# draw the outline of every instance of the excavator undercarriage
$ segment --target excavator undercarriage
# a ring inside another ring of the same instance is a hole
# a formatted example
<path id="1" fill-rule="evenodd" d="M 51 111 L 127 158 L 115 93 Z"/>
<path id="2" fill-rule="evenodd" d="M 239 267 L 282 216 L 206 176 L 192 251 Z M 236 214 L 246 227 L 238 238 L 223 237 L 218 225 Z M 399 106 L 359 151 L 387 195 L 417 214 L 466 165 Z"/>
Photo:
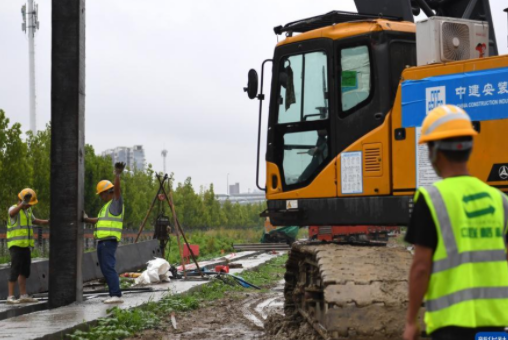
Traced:
<path id="1" fill-rule="evenodd" d="M 402 247 L 397 248 L 382 246 L 368 246 L 298 242 L 293 244 L 286 267 L 284 296 L 286 316 L 298 311 L 316 330 L 325 339 L 366 339 L 373 340 L 394 339 L 400 337 L 404 324 L 407 305 L 408 271 L 412 257 L 409 251 Z"/>

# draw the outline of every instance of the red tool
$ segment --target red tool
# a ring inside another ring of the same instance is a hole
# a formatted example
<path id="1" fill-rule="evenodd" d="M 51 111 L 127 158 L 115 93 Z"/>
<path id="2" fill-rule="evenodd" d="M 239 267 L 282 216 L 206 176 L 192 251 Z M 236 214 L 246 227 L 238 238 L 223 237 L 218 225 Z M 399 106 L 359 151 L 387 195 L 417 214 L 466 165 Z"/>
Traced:
<path id="1" fill-rule="evenodd" d="M 218 265 L 216 266 L 215 267 L 215 272 L 220 272 L 229 273 L 229 266 L 225 265 Z"/>

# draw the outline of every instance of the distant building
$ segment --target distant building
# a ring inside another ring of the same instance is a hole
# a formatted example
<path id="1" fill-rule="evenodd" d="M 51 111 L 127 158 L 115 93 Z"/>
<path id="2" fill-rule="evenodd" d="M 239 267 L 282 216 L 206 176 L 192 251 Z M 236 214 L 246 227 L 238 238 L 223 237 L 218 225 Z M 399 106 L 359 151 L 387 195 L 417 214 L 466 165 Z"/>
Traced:
<path id="1" fill-rule="evenodd" d="M 134 145 L 133 150 L 133 156 L 132 154 L 133 162 L 134 166 L 139 170 L 145 170 L 146 164 L 145 153 L 142 145 Z"/>
<path id="2" fill-rule="evenodd" d="M 142 145 L 136 145 L 132 147 L 118 147 L 104 151 L 101 155 L 102 157 L 110 156 L 112 160 L 113 164 L 117 162 L 124 162 L 130 170 L 135 170 L 144 171 L 146 167 L 145 153 Z"/>
<path id="3" fill-rule="evenodd" d="M 249 204 L 262 203 L 266 201 L 265 194 L 264 192 L 257 192 L 253 193 L 242 193 L 234 195 L 217 194 L 216 197 L 222 205 L 225 201 L 229 201 L 232 203 L 238 203 L 241 205 Z"/>
<path id="4" fill-rule="evenodd" d="M 239 183 L 236 183 L 232 185 L 229 185 L 229 195 L 238 195 L 240 192 L 240 187 Z"/>

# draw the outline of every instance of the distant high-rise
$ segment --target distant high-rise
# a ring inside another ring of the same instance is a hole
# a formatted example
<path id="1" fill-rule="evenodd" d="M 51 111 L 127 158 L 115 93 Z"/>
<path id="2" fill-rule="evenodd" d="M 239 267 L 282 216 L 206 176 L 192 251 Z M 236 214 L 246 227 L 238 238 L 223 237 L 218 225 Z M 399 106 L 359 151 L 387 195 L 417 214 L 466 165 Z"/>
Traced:
<path id="1" fill-rule="evenodd" d="M 132 157 L 133 165 L 136 169 L 141 170 L 145 170 L 146 163 L 145 154 L 144 150 L 142 145 L 134 145 L 133 149 L 133 153 Z"/>
<path id="2" fill-rule="evenodd" d="M 229 195 L 236 195 L 240 194 L 240 187 L 239 183 L 236 183 L 232 185 L 229 185 Z"/>
<path id="3" fill-rule="evenodd" d="M 117 162 L 124 162 L 130 170 L 135 170 L 144 171 L 146 167 L 146 162 L 144 150 L 142 145 L 136 145 L 132 147 L 118 147 L 104 151 L 101 155 L 102 157 L 110 156 L 112 160 L 113 164 Z"/>

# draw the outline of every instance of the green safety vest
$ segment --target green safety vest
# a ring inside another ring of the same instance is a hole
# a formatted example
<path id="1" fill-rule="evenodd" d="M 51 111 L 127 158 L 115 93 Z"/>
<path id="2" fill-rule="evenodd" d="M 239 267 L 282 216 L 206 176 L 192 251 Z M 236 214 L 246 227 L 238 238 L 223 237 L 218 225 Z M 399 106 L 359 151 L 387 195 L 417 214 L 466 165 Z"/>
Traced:
<path id="1" fill-rule="evenodd" d="M 13 246 L 26 248 L 29 247 L 34 247 L 34 242 L 32 224 L 32 212 L 31 208 L 24 210 L 20 210 L 17 215 L 12 219 L 8 213 L 7 224 L 7 243 L 9 249 Z M 11 206 L 16 208 L 16 205 Z"/>
<path id="2" fill-rule="evenodd" d="M 426 312 L 425 319 L 428 335 L 441 327 L 453 326 L 473 328 L 482 327 L 508 327 L 508 266 L 505 239 L 506 229 L 508 222 L 508 199 L 503 193 L 473 177 L 463 176 L 450 178 L 437 182 L 433 186 L 419 189 L 415 196 L 415 202 L 421 194 L 428 205 L 437 229 L 438 241 L 433 257 L 432 271 L 425 299 Z"/>
<path id="3" fill-rule="evenodd" d="M 119 216 L 115 216 L 110 213 L 110 207 L 112 200 L 105 204 L 99 213 L 98 217 L 98 221 L 94 233 L 94 237 L 100 240 L 102 239 L 114 237 L 119 241 L 121 240 L 123 224 L 124 211 L 124 207 L 122 205 L 122 212 Z"/>

